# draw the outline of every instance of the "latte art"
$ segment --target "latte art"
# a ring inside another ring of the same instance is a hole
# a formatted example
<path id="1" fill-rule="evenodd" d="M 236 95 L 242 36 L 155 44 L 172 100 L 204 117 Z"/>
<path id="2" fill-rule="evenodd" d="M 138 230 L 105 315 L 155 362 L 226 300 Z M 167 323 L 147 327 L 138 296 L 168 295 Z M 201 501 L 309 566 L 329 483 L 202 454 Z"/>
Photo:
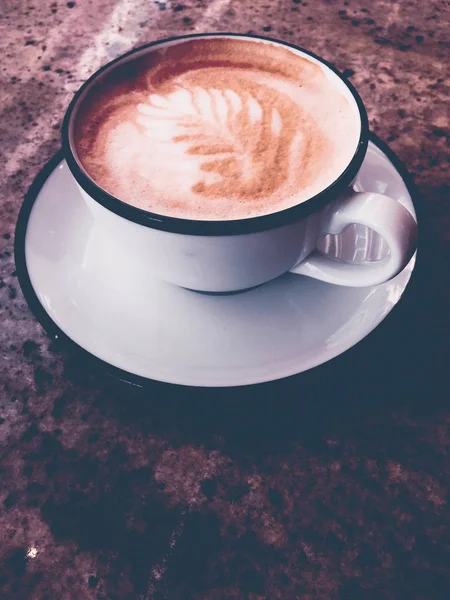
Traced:
<path id="1" fill-rule="evenodd" d="M 213 198 L 220 198 L 222 203 L 227 198 L 253 203 L 262 193 L 265 198 L 290 183 L 294 186 L 301 182 L 302 175 L 297 166 L 303 163 L 311 144 L 294 125 L 303 117 L 295 102 L 267 86 L 247 80 L 241 81 L 242 75 L 237 73 L 234 81 L 235 89 L 225 88 L 180 87 L 166 96 L 151 94 L 146 102 L 137 105 L 135 123 L 140 126 L 140 134 L 146 137 L 135 146 L 136 152 L 132 160 L 135 165 L 139 158 L 139 151 L 150 153 L 152 145 L 157 145 L 159 154 L 158 167 L 160 175 L 165 172 L 168 177 L 178 178 L 177 173 L 182 172 L 182 179 L 179 183 L 187 194 L 191 193 Z"/>
<path id="2" fill-rule="evenodd" d="M 308 199 L 332 183 L 345 168 L 356 148 L 359 134 L 359 127 L 348 101 L 326 77 L 319 66 L 296 55 L 296 63 L 305 61 L 308 79 L 304 81 L 294 68 L 290 77 L 259 65 L 240 64 L 239 52 L 219 61 L 211 52 L 202 57 L 189 55 L 174 64 L 167 54 L 155 64 L 133 75 L 134 79 L 108 82 L 101 95 L 93 96 L 84 117 L 78 124 L 77 150 L 83 166 L 100 186 L 120 199 L 145 210 L 176 217 L 215 220 L 244 218 L 278 211 Z M 210 50 L 230 40 L 207 40 Z M 231 43 L 235 50 L 242 42 L 236 40 Z M 246 46 L 254 47 L 257 43 L 247 41 Z M 196 41 L 196 50 L 203 45 Z"/>

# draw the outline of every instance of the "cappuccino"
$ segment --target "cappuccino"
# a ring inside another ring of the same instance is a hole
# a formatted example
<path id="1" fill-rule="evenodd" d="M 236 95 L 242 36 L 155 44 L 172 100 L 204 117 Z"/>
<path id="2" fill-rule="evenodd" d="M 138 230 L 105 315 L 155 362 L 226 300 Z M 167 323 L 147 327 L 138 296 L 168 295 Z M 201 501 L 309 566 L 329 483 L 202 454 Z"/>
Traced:
<path id="1" fill-rule="evenodd" d="M 270 41 L 220 37 L 179 40 L 161 47 L 149 48 L 118 63 L 97 78 L 87 90 L 78 107 L 73 132 L 74 150 L 85 171 L 96 184 L 120 200 L 141 209 L 166 216 L 198 220 L 230 220 L 260 216 L 280 211 L 305 201 L 328 187 L 343 173 L 357 150 L 361 126 L 355 101 L 339 78 L 319 62 L 296 50 Z"/>

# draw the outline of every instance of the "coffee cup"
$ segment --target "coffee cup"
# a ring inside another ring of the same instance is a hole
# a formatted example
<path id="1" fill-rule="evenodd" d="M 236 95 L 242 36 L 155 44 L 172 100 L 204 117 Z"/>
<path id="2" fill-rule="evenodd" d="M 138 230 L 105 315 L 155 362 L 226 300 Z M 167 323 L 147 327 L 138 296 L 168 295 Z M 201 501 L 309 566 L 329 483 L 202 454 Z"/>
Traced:
<path id="1" fill-rule="evenodd" d="M 196 34 L 159 41 L 137 48 L 102 67 L 81 87 L 68 108 L 62 130 L 65 158 L 86 203 L 100 228 L 126 251 L 129 261 L 144 261 L 153 275 L 178 286 L 205 292 L 233 292 L 258 286 L 289 271 L 340 285 L 360 287 L 378 285 L 396 276 L 408 263 L 416 248 L 417 224 L 409 212 L 392 198 L 380 193 L 355 192 L 352 187 L 367 151 L 369 131 L 366 110 L 356 90 L 332 65 L 308 51 L 280 41 L 248 35 L 228 34 Z M 383 237 L 390 251 L 384 259 L 369 263 L 342 263 L 318 252 L 317 243 L 322 236 L 341 233 L 350 224 L 364 225 Z"/>

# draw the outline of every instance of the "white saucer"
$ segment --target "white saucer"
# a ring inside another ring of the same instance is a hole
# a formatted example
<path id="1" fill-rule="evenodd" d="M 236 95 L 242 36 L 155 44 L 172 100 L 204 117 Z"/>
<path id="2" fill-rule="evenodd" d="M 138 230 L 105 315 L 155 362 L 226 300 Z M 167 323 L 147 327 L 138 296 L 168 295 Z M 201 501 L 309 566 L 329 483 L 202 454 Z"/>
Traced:
<path id="1" fill-rule="evenodd" d="M 191 386 L 238 386 L 275 380 L 306 371 L 339 355 L 368 335 L 390 312 L 405 290 L 415 264 L 415 255 L 403 272 L 390 282 L 373 288 L 350 288 L 331 285 L 290 273 L 253 290 L 233 295 L 205 295 L 179 288 L 151 278 L 145 263 L 132 265 L 119 245 L 106 238 L 91 217 L 62 157 L 59 153 L 37 178 L 24 202 L 16 230 L 16 261 L 19 279 L 31 309 L 51 336 L 65 340 L 75 349 L 121 379 L 141 385 L 148 379 Z M 415 216 L 414 206 L 405 181 L 406 173 L 391 152 L 373 138 L 355 186 L 359 190 L 385 193 L 398 200 Z M 358 231 L 358 247 L 370 255 L 382 253 L 383 245 L 366 231 Z M 110 261 L 101 262 L 107 247 Z M 333 241 L 327 247 L 335 250 L 341 246 Z M 344 251 L 348 244 L 348 232 L 344 238 Z"/>

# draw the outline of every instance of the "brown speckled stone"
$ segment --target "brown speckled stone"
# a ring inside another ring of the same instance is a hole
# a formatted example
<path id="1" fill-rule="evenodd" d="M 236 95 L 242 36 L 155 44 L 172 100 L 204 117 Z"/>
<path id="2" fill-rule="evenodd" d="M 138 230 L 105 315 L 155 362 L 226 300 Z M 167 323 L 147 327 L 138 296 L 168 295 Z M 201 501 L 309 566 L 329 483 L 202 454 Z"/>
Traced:
<path id="1" fill-rule="evenodd" d="M 0 598 L 11 600 L 257 599 L 348 600 L 449 600 L 448 524 L 449 444 L 450 221 L 448 175 L 448 49 L 449 2 L 366 0 L 179 0 L 98 0 L 54 1 L 23 0 L 2 3 L 0 21 L 2 36 L 0 150 L 1 154 L 0 259 Z M 23 196 L 37 172 L 59 147 L 59 129 L 65 108 L 80 83 L 105 61 L 148 40 L 179 33 L 225 30 L 265 34 L 299 44 L 345 69 L 366 103 L 373 131 L 392 146 L 414 175 L 422 196 L 420 261 L 406 297 L 382 327 L 344 356 L 303 376 L 275 384 L 234 391 L 187 390 L 156 384 L 146 394 L 99 379 L 50 343 L 30 313 L 18 285 L 13 258 L 14 226 Z"/>

